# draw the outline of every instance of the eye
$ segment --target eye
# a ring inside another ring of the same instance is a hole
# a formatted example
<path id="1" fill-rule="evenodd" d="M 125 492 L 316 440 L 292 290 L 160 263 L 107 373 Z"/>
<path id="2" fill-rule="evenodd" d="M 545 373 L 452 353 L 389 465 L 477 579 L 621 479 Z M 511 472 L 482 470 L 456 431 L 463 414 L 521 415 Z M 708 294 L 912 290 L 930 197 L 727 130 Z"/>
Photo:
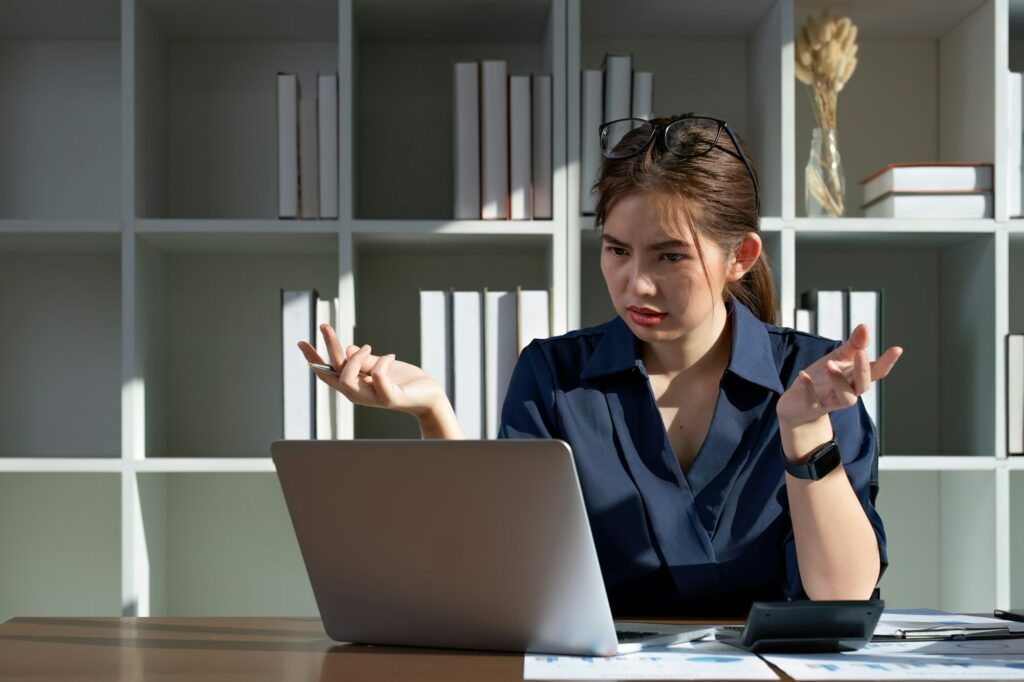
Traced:
<path id="1" fill-rule="evenodd" d="M 621 256 L 626 255 L 625 251 L 622 247 L 610 246 L 605 249 L 605 250 L 615 256 Z"/>
<path id="2" fill-rule="evenodd" d="M 681 261 L 686 258 L 686 254 L 672 253 L 661 254 L 662 256 L 672 263 L 676 263 Z"/>

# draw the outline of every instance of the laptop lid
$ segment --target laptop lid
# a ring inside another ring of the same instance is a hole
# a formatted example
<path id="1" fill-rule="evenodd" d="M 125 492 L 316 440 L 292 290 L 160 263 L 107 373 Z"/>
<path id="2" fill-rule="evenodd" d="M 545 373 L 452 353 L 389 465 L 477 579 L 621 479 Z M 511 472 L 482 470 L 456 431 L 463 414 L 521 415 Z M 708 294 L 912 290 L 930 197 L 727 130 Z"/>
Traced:
<path id="1" fill-rule="evenodd" d="M 399 645 L 604 655 L 616 652 L 617 639 L 571 451 L 562 440 L 355 440 L 347 441 L 276 441 L 270 448 L 326 633 L 337 641 Z"/>

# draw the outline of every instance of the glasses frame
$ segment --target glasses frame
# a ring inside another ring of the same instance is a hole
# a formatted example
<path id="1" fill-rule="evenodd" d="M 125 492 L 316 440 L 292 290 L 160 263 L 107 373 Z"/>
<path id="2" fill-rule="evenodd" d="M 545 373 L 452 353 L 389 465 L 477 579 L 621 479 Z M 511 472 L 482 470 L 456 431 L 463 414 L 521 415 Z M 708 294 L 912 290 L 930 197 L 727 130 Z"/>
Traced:
<path id="1" fill-rule="evenodd" d="M 726 121 L 708 116 L 683 116 L 664 123 L 653 125 L 646 119 L 632 117 L 619 119 L 602 123 L 599 129 L 602 155 L 611 159 L 627 159 L 641 153 L 657 138 L 659 131 L 662 132 L 662 145 L 665 150 L 681 158 L 692 158 L 708 154 L 712 149 L 717 148 L 739 159 L 744 165 L 751 179 L 755 196 L 756 214 L 759 218 L 761 214 L 758 184 L 754 172 L 735 135 Z M 680 154 L 669 146 L 669 135 L 673 127 L 684 121 L 696 119 L 711 121 L 718 125 L 714 140 L 706 150 L 691 154 Z M 613 154 L 604 141 L 610 128 L 614 125 L 629 122 L 645 122 L 651 129 L 648 139 L 631 153 L 620 155 Z M 723 129 L 724 129 L 735 148 L 737 154 L 718 144 Z"/>

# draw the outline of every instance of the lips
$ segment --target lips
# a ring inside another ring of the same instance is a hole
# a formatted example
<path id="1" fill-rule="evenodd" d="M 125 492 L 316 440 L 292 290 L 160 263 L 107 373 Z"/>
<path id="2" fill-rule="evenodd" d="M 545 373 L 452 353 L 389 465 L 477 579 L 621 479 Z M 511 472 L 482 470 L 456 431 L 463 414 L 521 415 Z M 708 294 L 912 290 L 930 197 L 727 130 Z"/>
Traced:
<path id="1" fill-rule="evenodd" d="M 667 314 L 656 310 L 644 307 L 629 306 L 628 310 L 644 315 L 664 315 Z"/>
<path id="2" fill-rule="evenodd" d="M 630 319 L 634 324 L 646 327 L 653 327 L 659 325 L 668 313 L 661 313 L 649 308 L 642 308 L 631 306 L 628 309 Z"/>

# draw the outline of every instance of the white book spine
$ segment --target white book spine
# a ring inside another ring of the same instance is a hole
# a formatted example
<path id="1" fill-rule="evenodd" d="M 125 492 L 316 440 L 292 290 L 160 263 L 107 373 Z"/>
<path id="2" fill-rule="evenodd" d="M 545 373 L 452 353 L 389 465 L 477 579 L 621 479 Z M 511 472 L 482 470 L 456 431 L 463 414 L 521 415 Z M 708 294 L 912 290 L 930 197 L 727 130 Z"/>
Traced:
<path id="1" fill-rule="evenodd" d="M 550 318 L 549 295 L 548 290 L 517 290 L 517 318 L 518 340 L 517 356 L 533 339 L 544 339 L 550 337 Z"/>
<path id="2" fill-rule="evenodd" d="M 500 60 L 490 60 L 481 62 L 481 139 L 482 151 L 481 162 L 482 180 L 481 184 L 482 202 L 481 215 L 483 219 L 508 219 L 508 100 L 507 63 Z"/>
<path id="3" fill-rule="evenodd" d="M 278 213 L 280 218 L 297 218 L 299 213 L 299 192 L 298 183 L 299 179 L 298 156 L 298 82 L 296 74 L 279 73 L 277 77 L 277 116 L 278 138 L 278 172 L 279 188 Z"/>
<path id="4" fill-rule="evenodd" d="M 1024 335 L 1012 334 L 1007 336 L 1007 433 L 1008 437 L 1007 446 L 1007 452 L 1011 455 L 1024 455 Z"/>
<path id="5" fill-rule="evenodd" d="M 534 75 L 532 82 L 532 159 L 533 215 L 534 219 L 551 219 L 553 215 L 553 170 L 552 105 L 552 78 L 547 75 Z"/>
<path id="6" fill-rule="evenodd" d="M 817 326 L 817 334 L 823 337 L 836 340 L 845 340 L 847 335 L 846 326 L 846 292 L 839 290 L 822 290 L 817 292 L 816 310 Z"/>
<path id="7" fill-rule="evenodd" d="M 813 310 L 807 309 L 795 309 L 795 324 L 794 328 L 798 331 L 812 334 L 816 334 L 815 315 Z"/>
<path id="8" fill-rule="evenodd" d="M 315 98 L 305 97 L 300 100 L 300 138 L 299 145 L 300 167 L 299 184 L 301 211 L 301 217 L 305 219 L 314 219 L 318 217 L 319 205 L 319 164 L 317 138 L 317 102 Z"/>
<path id="9" fill-rule="evenodd" d="M 872 362 L 878 359 L 881 341 L 880 337 L 881 323 L 880 314 L 881 308 L 879 291 L 849 291 L 848 296 L 849 315 L 848 334 L 859 324 L 866 324 L 869 333 L 868 358 Z M 869 415 L 876 426 L 880 428 L 880 420 L 878 394 L 878 382 L 872 382 L 861 398 Z"/>
<path id="10" fill-rule="evenodd" d="M 318 75 L 318 128 L 319 138 L 318 142 L 319 174 L 319 218 L 338 218 L 339 208 L 338 93 L 337 73 Z"/>
<path id="11" fill-rule="evenodd" d="M 450 345 L 450 298 L 447 291 L 420 291 L 420 367 L 440 385 L 451 402 L 453 398 L 453 385 L 451 379 L 451 363 L 449 355 Z"/>
<path id="12" fill-rule="evenodd" d="M 454 192 L 455 198 L 454 215 L 456 219 L 481 219 L 480 182 L 480 118 L 479 67 L 476 62 L 454 64 L 455 87 L 454 92 L 454 130 L 455 152 L 454 156 L 455 170 Z"/>
<path id="13" fill-rule="evenodd" d="M 864 209 L 865 217 L 929 218 L 944 219 L 976 219 L 993 217 L 993 197 L 992 192 L 965 194 L 888 194 L 876 200 Z"/>
<path id="14" fill-rule="evenodd" d="M 510 136 L 509 154 L 510 158 L 510 217 L 514 220 L 528 220 L 532 218 L 531 174 L 532 166 L 531 154 L 532 148 L 530 101 L 530 76 L 510 76 L 509 81 L 509 114 Z"/>
<path id="15" fill-rule="evenodd" d="M 316 434 L 315 389 L 313 373 L 296 345 L 299 340 L 313 341 L 315 333 L 316 309 L 316 293 L 311 290 L 282 290 L 281 298 L 282 308 L 283 390 L 283 435 L 285 439 L 314 439 Z"/>
<path id="16" fill-rule="evenodd" d="M 598 178 L 602 156 L 600 147 L 599 128 L 603 121 L 603 73 L 599 70 L 585 70 L 582 75 L 581 138 L 581 166 L 580 183 L 581 187 L 580 208 L 582 214 L 593 214 L 596 206 L 596 198 L 592 193 L 592 187 Z"/>
<path id="17" fill-rule="evenodd" d="M 485 437 L 491 439 L 497 438 L 500 424 L 501 412 L 514 365 L 517 359 L 516 344 L 516 298 L 514 292 L 486 291 L 484 301 L 485 388 L 486 396 Z"/>
<path id="18" fill-rule="evenodd" d="M 637 118 L 650 119 L 654 117 L 653 106 L 653 94 L 654 76 L 653 72 L 643 71 L 634 71 L 633 76 L 632 99 L 632 111 L 631 116 Z"/>
<path id="19" fill-rule="evenodd" d="M 1008 143 L 1007 175 L 1008 187 L 1008 216 L 1020 216 L 1022 211 L 1022 149 L 1022 134 L 1024 134 L 1024 120 L 1022 120 L 1022 98 L 1024 94 L 1022 86 L 1022 74 L 1011 72 L 1008 79 L 1008 103 L 1009 113 L 1008 124 L 1009 128 L 1007 137 Z"/>
<path id="20" fill-rule="evenodd" d="M 315 402 L 316 406 L 316 439 L 334 439 L 337 435 L 335 418 L 336 414 L 336 399 L 337 391 L 325 382 L 313 377 L 316 388 Z M 315 345 L 318 355 L 328 364 L 332 364 L 323 335 L 319 332 L 321 324 L 328 324 L 334 327 L 334 308 L 336 299 L 316 299 L 317 313 L 316 327 L 314 331 L 316 341 Z"/>
<path id="21" fill-rule="evenodd" d="M 898 166 L 890 168 L 865 182 L 862 188 L 863 198 L 862 204 L 866 205 L 890 192 L 923 192 L 941 195 L 945 193 L 980 191 L 992 190 L 992 165 L 945 165 L 941 166 L 929 165 Z"/>
<path id="22" fill-rule="evenodd" d="M 480 291 L 457 291 L 452 293 L 452 351 L 454 378 L 455 413 L 467 439 L 480 439 L 484 437 L 483 342 L 482 296 Z"/>
<path id="23" fill-rule="evenodd" d="M 629 118 L 631 114 L 632 96 L 632 58 L 627 55 L 607 55 L 605 59 L 604 114 L 606 121 Z M 630 123 L 622 123 L 609 128 L 609 140 L 619 141 L 631 128 Z"/>

